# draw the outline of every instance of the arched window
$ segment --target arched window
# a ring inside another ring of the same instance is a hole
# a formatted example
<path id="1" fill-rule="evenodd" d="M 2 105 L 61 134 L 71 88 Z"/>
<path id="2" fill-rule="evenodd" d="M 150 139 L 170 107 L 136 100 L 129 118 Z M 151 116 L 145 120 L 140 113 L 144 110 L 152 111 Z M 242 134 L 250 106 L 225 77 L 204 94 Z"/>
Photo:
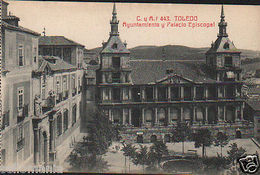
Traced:
<path id="1" fill-rule="evenodd" d="M 113 49 L 117 49 L 118 46 L 117 43 L 114 43 L 112 46 Z"/>

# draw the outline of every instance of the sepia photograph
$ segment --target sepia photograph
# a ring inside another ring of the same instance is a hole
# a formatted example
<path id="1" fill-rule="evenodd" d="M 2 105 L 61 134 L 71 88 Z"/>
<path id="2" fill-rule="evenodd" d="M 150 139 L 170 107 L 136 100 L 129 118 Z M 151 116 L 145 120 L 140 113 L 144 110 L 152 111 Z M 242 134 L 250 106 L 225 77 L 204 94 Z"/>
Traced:
<path id="1" fill-rule="evenodd" d="M 0 172 L 88 173 L 131 174 L 220 175 L 236 175 L 259 174 L 260 130 L 260 5 L 158 3 L 102 2 L 81 2 L 1 0 L 1 55 L 0 99 L 1 103 Z"/>

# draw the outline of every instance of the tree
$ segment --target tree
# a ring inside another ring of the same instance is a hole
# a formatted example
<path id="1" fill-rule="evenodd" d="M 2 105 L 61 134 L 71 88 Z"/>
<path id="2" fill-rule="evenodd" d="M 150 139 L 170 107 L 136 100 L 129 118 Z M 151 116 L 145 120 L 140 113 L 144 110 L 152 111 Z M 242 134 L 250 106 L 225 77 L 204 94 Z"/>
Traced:
<path id="1" fill-rule="evenodd" d="M 113 140 L 117 137 L 112 124 L 107 117 L 103 112 L 94 107 L 88 111 L 88 115 L 89 119 L 87 126 L 86 126 L 88 134 L 83 140 L 75 145 L 73 150 L 68 157 L 67 161 L 68 161 L 71 167 L 70 169 L 74 171 L 78 171 L 85 172 L 83 171 L 94 172 L 100 172 L 104 171 L 108 169 L 108 165 L 106 161 L 101 156 L 106 153 Z"/>
<path id="2" fill-rule="evenodd" d="M 233 143 L 230 145 L 229 146 L 230 149 L 227 151 L 228 157 L 232 164 L 235 165 L 235 160 L 236 160 L 242 156 L 246 153 L 246 150 L 244 148 L 240 147 L 238 148 L 237 144 L 235 143 Z"/>
<path id="3" fill-rule="evenodd" d="M 145 165 L 149 165 L 148 148 L 147 146 L 140 145 L 140 149 L 136 152 L 133 158 L 133 163 L 136 165 L 142 165 L 143 169 L 143 173 L 144 171 L 144 167 Z"/>
<path id="4" fill-rule="evenodd" d="M 220 146 L 221 152 L 221 158 L 222 156 L 222 148 L 226 145 L 228 144 L 229 140 L 228 136 L 224 133 L 220 132 L 219 132 L 216 137 L 214 141 L 215 146 Z"/>
<path id="5" fill-rule="evenodd" d="M 182 153 L 184 153 L 184 142 L 189 138 L 190 138 L 192 132 L 190 127 L 189 127 L 187 123 L 182 122 L 178 122 L 176 127 L 173 129 L 172 133 L 174 137 L 173 136 L 173 141 L 176 142 L 182 142 Z"/>
<path id="6" fill-rule="evenodd" d="M 202 157 L 205 157 L 205 151 L 206 147 L 211 145 L 213 141 L 211 133 L 209 129 L 205 128 L 202 128 L 198 130 L 194 135 L 195 148 L 203 147 L 202 148 Z"/>
<path id="7" fill-rule="evenodd" d="M 136 150 L 137 148 L 131 144 L 129 143 L 130 144 L 125 144 L 123 141 L 122 145 L 123 143 L 123 148 L 121 149 L 123 152 L 124 157 L 125 155 L 125 168 L 126 166 L 126 157 L 128 157 L 129 165 L 129 173 L 130 171 L 130 160 L 135 158 Z"/>
<path id="8" fill-rule="evenodd" d="M 157 162 L 158 168 L 159 166 L 159 165 L 162 159 L 162 157 L 169 154 L 168 149 L 166 145 L 166 144 L 161 141 L 156 141 L 156 143 L 155 141 L 151 147 L 150 146 L 149 156 L 149 160 L 154 162 L 151 162 L 150 163 L 151 166 L 151 163 L 153 163 Z"/>

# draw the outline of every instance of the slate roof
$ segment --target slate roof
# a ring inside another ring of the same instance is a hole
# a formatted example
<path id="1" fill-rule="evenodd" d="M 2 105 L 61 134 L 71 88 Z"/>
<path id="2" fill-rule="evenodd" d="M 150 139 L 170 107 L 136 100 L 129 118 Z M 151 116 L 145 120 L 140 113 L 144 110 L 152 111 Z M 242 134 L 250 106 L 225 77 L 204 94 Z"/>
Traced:
<path id="1" fill-rule="evenodd" d="M 260 110 L 260 100 L 250 100 L 246 101 L 249 106 L 253 108 L 253 110 L 258 111 Z"/>
<path id="2" fill-rule="evenodd" d="M 209 53 L 224 52 L 230 53 L 231 52 L 239 52 L 237 53 L 241 52 L 234 46 L 233 42 L 230 41 L 228 37 L 218 37 L 216 41 L 215 41 L 213 45 L 207 52 L 207 54 Z M 228 46 L 230 47 L 225 49 L 224 45 L 225 47 L 225 45 L 230 45 Z"/>
<path id="3" fill-rule="evenodd" d="M 130 51 L 126 48 L 124 44 L 121 40 L 119 36 L 115 35 L 114 36 L 110 36 L 109 40 L 105 43 L 105 45 L 104 49 L 102 49 L 101 53 L 130 53 Z M 115 49 L 112 48 L 114 43 L 118 44 L 117 45 L 117 48 Z"/>
<path id="4" fill-rule="evenodd" d="M 28 33 L 36 36 L 40 36 L 40 34 L 36 32 L 29 29 L 25 28 L 21 26 L 16 26 L 9 24 L 6 22 L 2 20 L 2 26 L 9 29 L 22 32 Z"/>
<path id="5" fill-rule="evenodd" d="M 132 60 L 130 61 L 131 69 L 132 69 L 131 76 L 133 83 L 134 84 L 147 84 L 157 82 L 157 81 L 162 79 L 168 77 L 168 74 L 166 72 L 167 69 L 173 69 L 173 73 L 186 79 L 189 81 L 192 81 L 196 83 L 214 83 L 217 81 L 210 78 L 204 73 L 199 65 L 197 65 L 185 63 L 176 62 L 171 60 L 164 60 L 166 61 L 158 60 Z"/>
<path id="6" fill-rule="evenodd" d="M 63 36 L 41 36 L 39 39 L 39 45 L 49 45 L 62 46 L 66 45 L 75 46 L 80 46 L 84 47 L 83 45 L 69 39 Z"/>
<path id="7" fill-rule="evenodd" d="M 56 71 L 67 71 L 76 70 L 77 68 L 75 66 L 68 63 L 58 57 L 52 56 L 39 56 L 39 70 L 38 68 L 37 72 L 43 72 L 46 66 L 48 66 L 51 70 L 55 72 Z M 53 63 L 47 60 L 51 60 L 55 59 L 56 61 L 56 63 Z"/>

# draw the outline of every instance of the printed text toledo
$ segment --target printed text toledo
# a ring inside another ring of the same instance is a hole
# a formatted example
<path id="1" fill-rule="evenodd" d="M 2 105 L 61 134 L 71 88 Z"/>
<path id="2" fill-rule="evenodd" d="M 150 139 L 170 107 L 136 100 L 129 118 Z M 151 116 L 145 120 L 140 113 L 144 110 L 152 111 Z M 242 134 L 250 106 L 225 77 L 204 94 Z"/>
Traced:
<path id="1" fill-rule="evenodd" d="M 136 22 L 131 23 L 125 22 L 123 22 L 123 27 L 131 28 L 132 27 L 158 27 L 165 28 L 174 27 L 178 28 L 187 27 L 193 28 L 200 27 L 207 28 L 211 27 L 215 27 L 215 22 L 199 22 L 198 20 L 198 16 L 154 16 L 143 17 L 141 16 L 137 16 L 136 18 Z"/>

